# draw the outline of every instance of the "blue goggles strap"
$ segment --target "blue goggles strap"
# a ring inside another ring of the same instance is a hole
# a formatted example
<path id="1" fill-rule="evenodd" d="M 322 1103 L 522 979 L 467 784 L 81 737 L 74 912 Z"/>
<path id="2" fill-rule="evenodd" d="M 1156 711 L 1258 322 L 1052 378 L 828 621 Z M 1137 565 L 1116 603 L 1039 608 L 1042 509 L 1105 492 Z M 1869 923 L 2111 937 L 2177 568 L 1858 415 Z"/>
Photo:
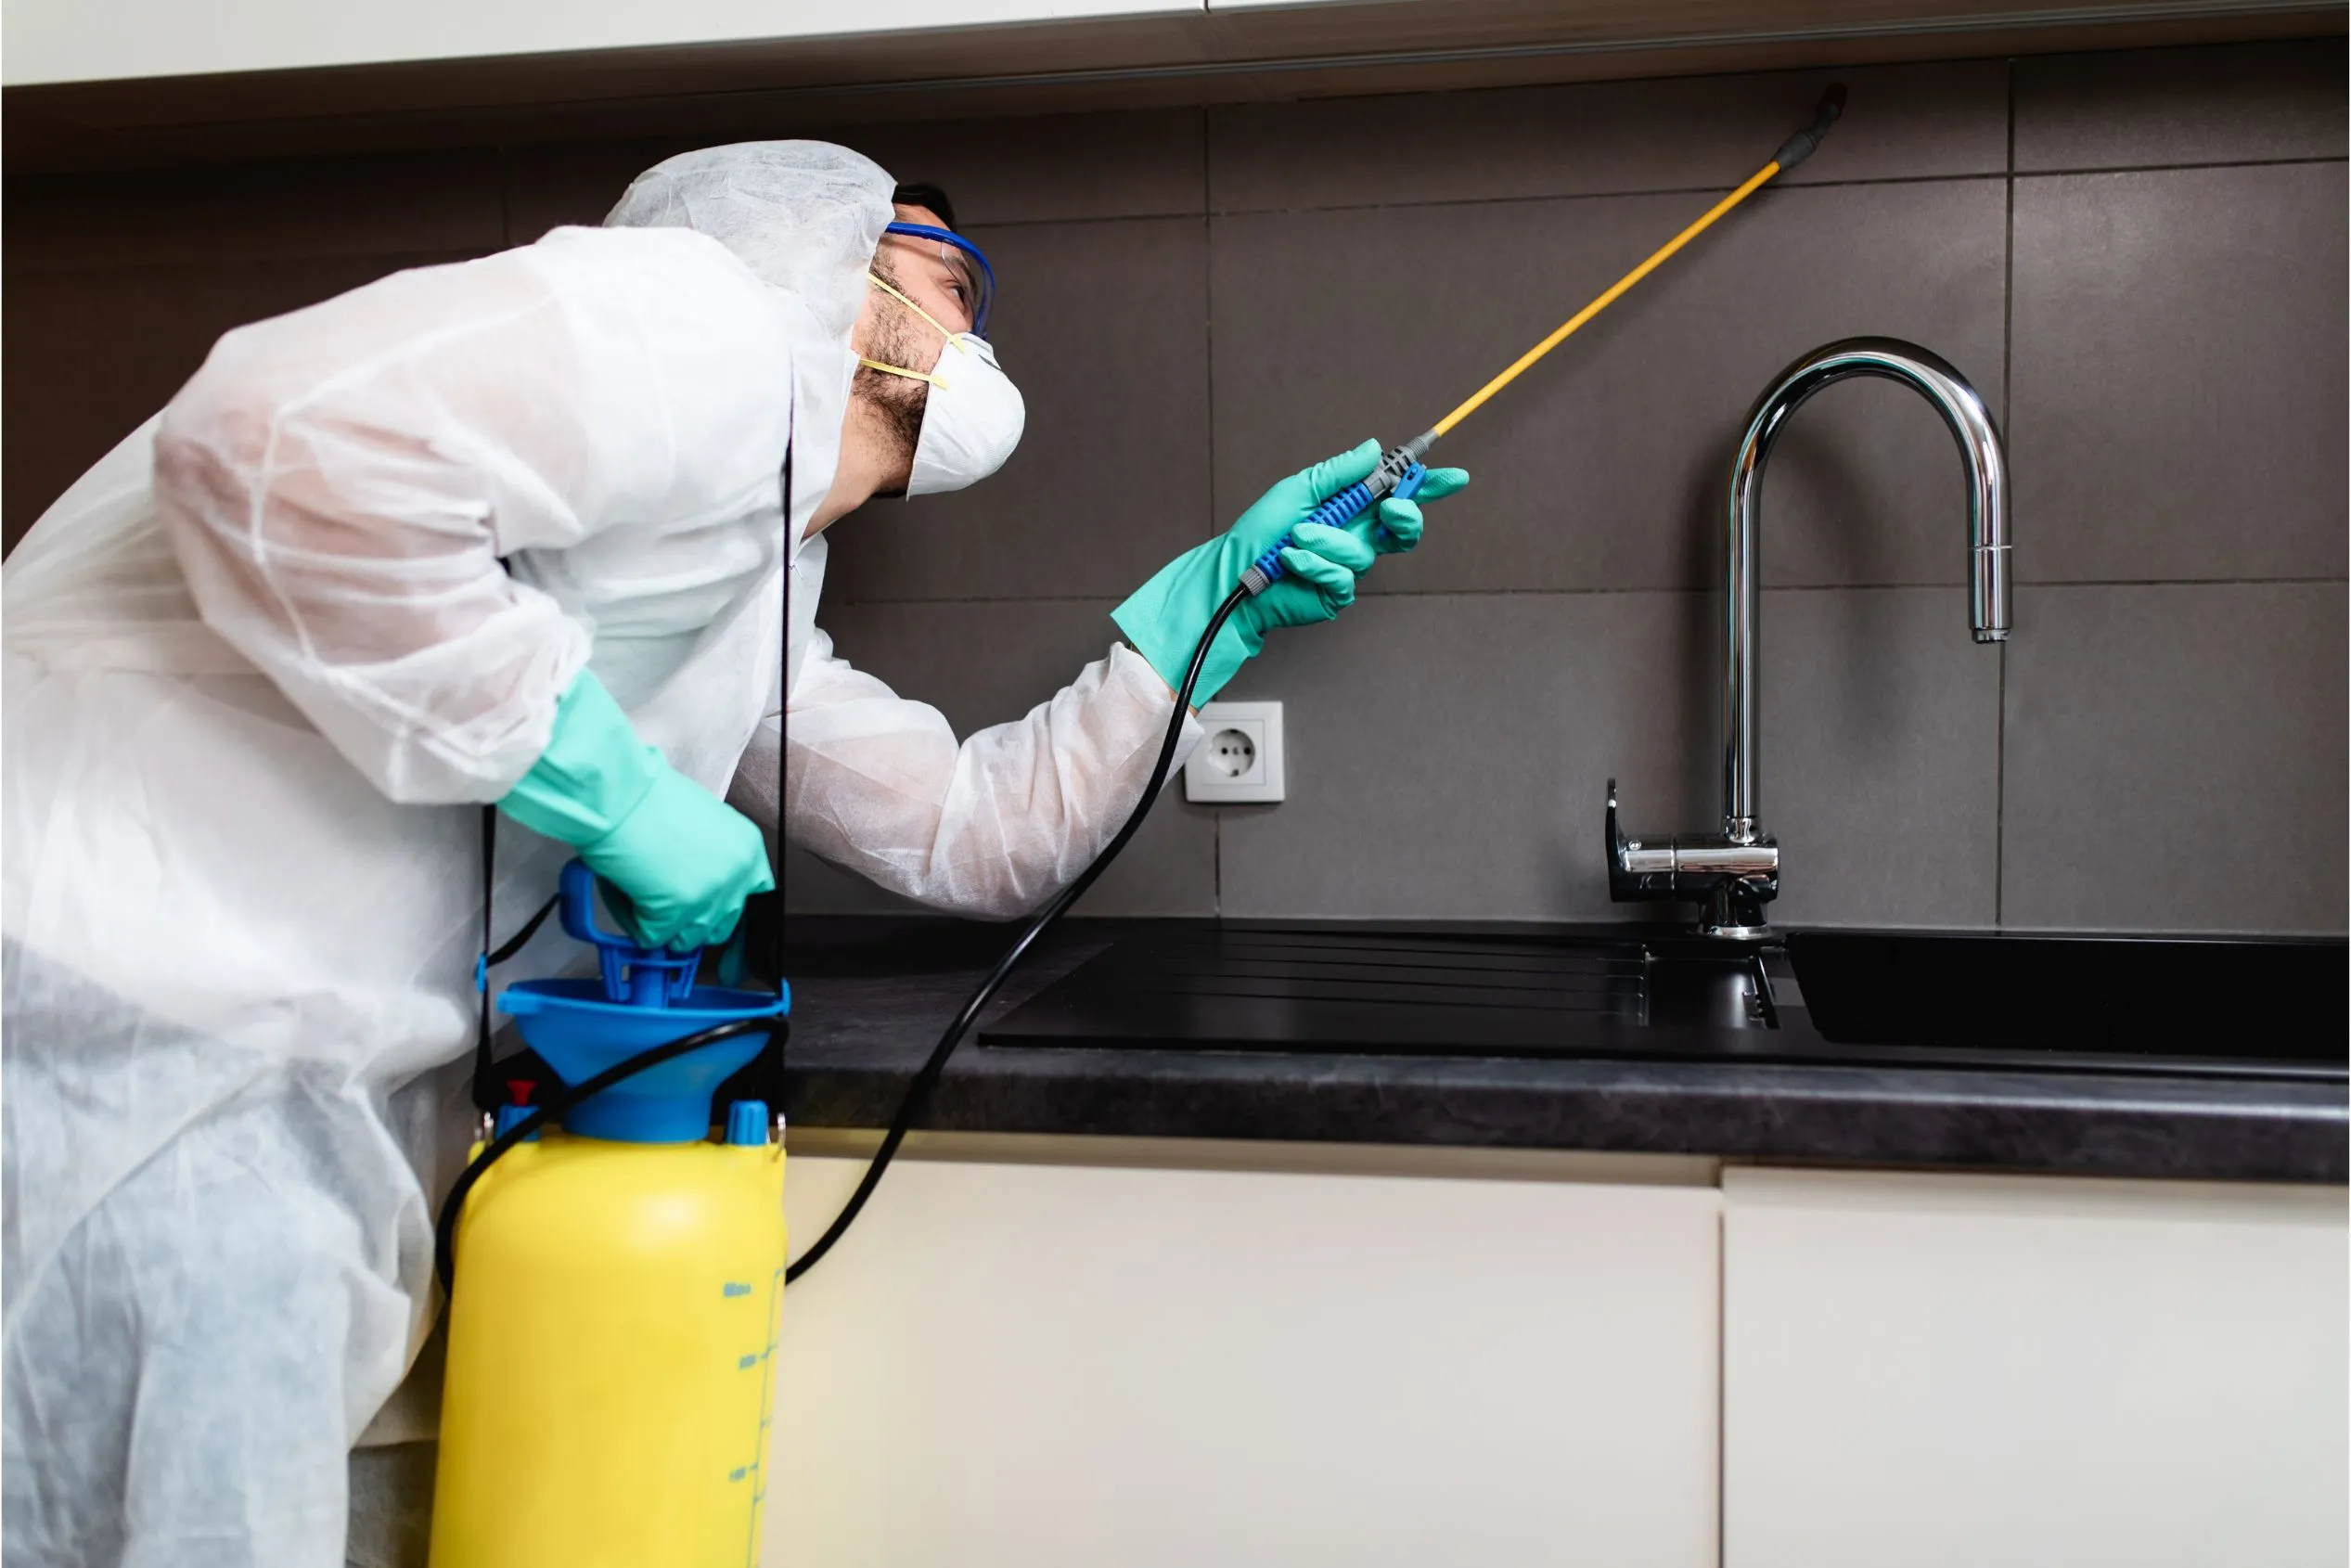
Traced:
<path id="1" fill-rule="evenodd" d="M 972 242 L 951 230 L 932 225 L 893 221 L 885 225 L 886 234 L 931 239 L 953 246 L 970 259 L 976 269 L 974 279 L 978 296 L 973 304 L 973 334 L 984 340 L 996 286 L 992 269 L 983 252 Z"/>

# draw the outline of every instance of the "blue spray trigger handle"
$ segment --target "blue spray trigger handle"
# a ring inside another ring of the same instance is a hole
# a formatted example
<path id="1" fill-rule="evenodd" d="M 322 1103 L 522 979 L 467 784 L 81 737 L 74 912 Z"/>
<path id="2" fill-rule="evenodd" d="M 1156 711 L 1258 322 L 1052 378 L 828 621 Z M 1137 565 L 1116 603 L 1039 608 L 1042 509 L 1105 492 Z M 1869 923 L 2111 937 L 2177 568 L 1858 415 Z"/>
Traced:
<path id="1" fill-rule="evenodd" d="M 1254 560 L 1241 579 L 1253 598 L 1288 573 L 1280 557 L 1291 545 L 1297 528 L 1308 523 L 1343 528 L 1383 496 L 1409 498 L 1416 495 L 1428 471 L 1420 456 L 1431 438 L 1423 437 L 1386 453 L 1373 474 L 1330 497 Z"/>
<path id="2" fill-rule="evenodd" d="M 597 878 L 585 862 L 575 859 L 564 865 L 559 878 L 559 919 L 567 934 L 596 948 L 604 993 L 610 1002 L 646 1008 L 664 1008 L 686 1001 L 693 990 L 702 951 L 700 947 L 682 955 L 642 946 L 627 937 L 604 931 L 597 924 L 596 915 Z"/>
<path id="3" fill-rule="evenodd" d="M 1424 463 L 1415 460 L 1391 492 L 1393 498 L 1408 499 L 1416 495 L 1428 473 L 1428 469 Z"/>

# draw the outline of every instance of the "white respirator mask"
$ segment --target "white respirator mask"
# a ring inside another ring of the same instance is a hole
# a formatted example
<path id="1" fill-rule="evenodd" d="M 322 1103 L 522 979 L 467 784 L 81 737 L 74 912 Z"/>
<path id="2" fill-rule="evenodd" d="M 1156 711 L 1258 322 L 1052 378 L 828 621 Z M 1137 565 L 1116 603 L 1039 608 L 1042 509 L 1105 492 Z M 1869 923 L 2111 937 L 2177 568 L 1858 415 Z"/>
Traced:
<path id="1" fill-rule="evenodd" d="M 885 280 L 869 273 L 867 279 L 942 333 L 944 342 L 935 366 L 928 372 L 862 357 L 859 364 L 876 371 L 927 382 L 929 390 L 906 494 L 910 496 L 952 492 L 997 472 L 1014 450 L 1025 427 L 1025 408 L 1021 394 L 999 366 L 992 345 L 972 332 L 952 332 Z"/>

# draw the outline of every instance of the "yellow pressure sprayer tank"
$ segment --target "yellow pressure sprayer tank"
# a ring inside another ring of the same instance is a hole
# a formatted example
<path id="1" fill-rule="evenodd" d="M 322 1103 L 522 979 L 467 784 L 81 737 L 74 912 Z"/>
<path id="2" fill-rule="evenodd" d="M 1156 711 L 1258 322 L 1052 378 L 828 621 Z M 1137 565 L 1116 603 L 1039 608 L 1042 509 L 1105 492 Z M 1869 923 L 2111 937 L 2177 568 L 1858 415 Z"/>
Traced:
<path id="1" fill-rule="evenodd" d="M 565 869 L 559 901 L 566 931 L 598 946 L 599 979 L 521 983 L 498 998 L 533 1049 L 574 1090 L 642 1052 L 729 1025 L 740 1031 L 675 1055 L 565 1106 L 562 1129 L 533 1130 L 523 1107 L 502 1111 L 492 1163 L 469 1165 L 450 1249 L 450 1333 L 430 1549 L 431 1568 L 722 1568 L 756 1564 L 786 1246 L 782 1210 L 784 1154 L 761 1101 L 730 1106 L 723 1142 L 709 1139 L 712 1092 L 751 1060 L 788 1006 L 785 996 L 693 984 L 695 960 L 636 949 L 595 927 L 592 876 L 575 862 Z"/>

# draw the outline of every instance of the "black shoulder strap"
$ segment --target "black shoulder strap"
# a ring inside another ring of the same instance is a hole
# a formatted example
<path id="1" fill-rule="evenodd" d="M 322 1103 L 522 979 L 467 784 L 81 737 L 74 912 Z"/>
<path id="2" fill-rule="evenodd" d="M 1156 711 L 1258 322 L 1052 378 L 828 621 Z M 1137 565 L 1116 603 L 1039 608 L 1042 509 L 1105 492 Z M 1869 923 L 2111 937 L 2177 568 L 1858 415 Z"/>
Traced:
<path id="1" fill-rule="evenodd" d="M 558 899 L 550 897 L 505 945 L 495 945 L 494 913 L 496 807 L 488 805 L 482 807 L 482 939 L 474 976 L 479 997 L 479 1020 L 473 1068 L 472 1099 L 477 1109 L 486 1115 L 494 1115 L 503 1102 L 493 1076 L 493 1009 L 489 970 L 511 958 L 527 945 L 557 906 Z"/>
<path id="2" fill-rule="evenodd" d="M 783 467 L 784 524 L 784 562 L 780 575 L 781 625 L 779 634 L 778 716 L 776 826 L 771 869 L 774 884 L 774 930 L 771 975 L 780 988 L 783 983 L 783 947 L 786 866 L 785 793 L 789 754 L 787 737 L 792 680 L 790 649 L 791 631 L 791 580 L 797 554 L 792 508 L 792 460 L 789 439 Z M 777 1088 L 780 1095 L 780 1050 L 778 1047 Z M 770 1100 L 771 1105 L 780 1108 L 780 1099 Z"/>
<path id="3" fill-rule="evenodd" d="M 479 1007 L 471 1095 L 475 1106 L 483 1115 L 495 1115 L 502 1101 L 493 1078 L 493 1003 L 489 970 L 509 959 L 529 942 L 558 905 L 551 896 L 504 945 L 495 944 L 494 916 L 497 816 L 495 805 L 484 804 L 481 814 L 482 935 L 474 973 Z M 507 570 L 507 560 L 499 559 L 501 570 Z"/>
<path id="4" fill-rule="evenodd" d="M 785 804 L 789 762 L 787 735 L 792 682 L 790 658 L 792 571 L 796 557 L 792 499 L 792 462 L 788 440 L 782 480 L 784 501 L 784 560 L 780 575 L 781 620 L 779 649 L 776 820 L 770 870 L 775 886 L 769 897 L 771 936 L 767 945 L 769 978 L 780 992 L 785 987 L 787 827 Z M 781 1116 L 785 1110 L 785 1053 L 790 1033 L 789 1022 L 770 1032 L 759 1060 L 752 1065 L 771 1116 Z"/>
<path id="5" fill-rule="evenodd" d="M 783 732 L 788 724 L 790 689 L 791 574 L 793 562 L 791 458 L 788 443 L 781 478 L 783 503 L 783 553 L 780 578 L 782 622 L 779 636 L 779 692 L 777 821 L 771 865 L 774 891 L 750 899 L 743 917 L 745 951 L 762 970 L 761 979 L 780 988 L 784 983 L 786 827 L 782 802 L 789 754 Z M 789 1022 L 772 1031 L 758 1055 L 718 1090 L 714 1102 L 756 1099 L 764 1101 L 774 1114 L 784 1110 L 784 1068 Z"/>

